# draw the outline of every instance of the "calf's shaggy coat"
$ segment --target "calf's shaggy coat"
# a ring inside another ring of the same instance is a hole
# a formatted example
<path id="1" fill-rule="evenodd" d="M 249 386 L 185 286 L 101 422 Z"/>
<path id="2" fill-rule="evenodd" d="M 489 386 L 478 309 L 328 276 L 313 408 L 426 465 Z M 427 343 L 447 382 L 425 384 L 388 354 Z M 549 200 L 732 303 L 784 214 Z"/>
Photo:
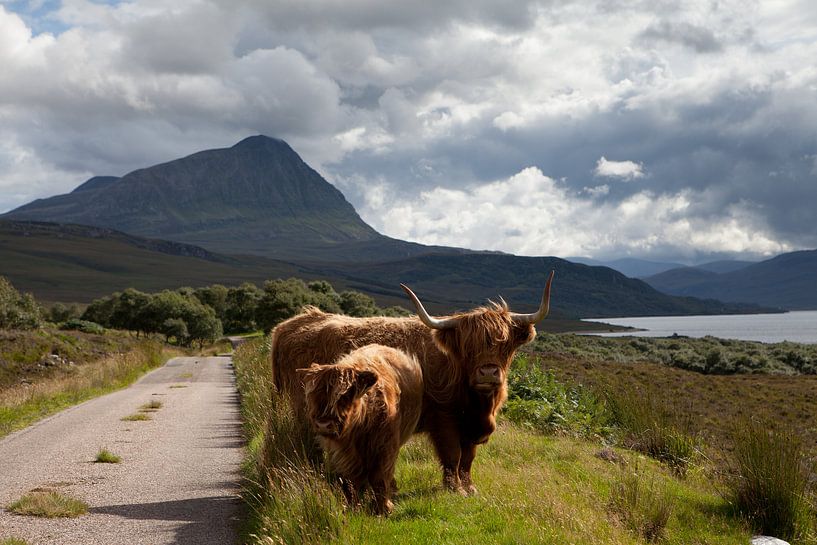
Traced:
<path id="1" fill-rule="evenodd" d="M 400 448 L 414 432 L 421 414 L 423 391 L 422 370 L 416 358 L 396 349 L 374 344 L 362 347 L 345 356 L 335 364 L 323 365 L 314 363 L 308 368 L 297 371 L 304 381 L 306 409 L 319 441 L 327 454 L 330 464 L 343 479 L 343 489 L 351 505 L 357 504 L 360 494 L 367 485 L 371 486 L 375 496 L 375 512 L 389 514 L 393 508 L 391 498 L 394 479 L 394 469 Z"/>

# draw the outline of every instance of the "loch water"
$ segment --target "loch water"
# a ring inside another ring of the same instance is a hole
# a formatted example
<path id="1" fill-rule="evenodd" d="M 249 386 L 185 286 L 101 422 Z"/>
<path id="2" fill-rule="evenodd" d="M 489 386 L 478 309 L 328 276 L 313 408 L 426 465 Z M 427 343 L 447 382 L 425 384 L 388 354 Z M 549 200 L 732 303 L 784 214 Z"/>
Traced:
<path id="1" fill-rule="evenodd" d="M 632 327 L 642 330 L 636 332 L 598 333 L 604 336 L 631 336 L 668 337 L 674 334 L 696 338 L 710 336 L 727 339 L 734 339 L 774 343 L 786 341 L 813 344 L 817 343 L 817 311 L 793 311 L 784 313 L 772 314 L 689 316 L 628 317 L 592 319 L 586 321 L 602 322 L 620 326 Z"/>

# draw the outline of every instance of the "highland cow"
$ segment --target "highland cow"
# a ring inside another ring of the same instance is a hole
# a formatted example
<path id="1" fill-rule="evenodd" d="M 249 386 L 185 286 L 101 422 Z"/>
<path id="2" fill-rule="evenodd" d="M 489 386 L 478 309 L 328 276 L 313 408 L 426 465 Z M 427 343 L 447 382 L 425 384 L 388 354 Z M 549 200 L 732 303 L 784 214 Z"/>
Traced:
<path id="1" fill-rule="evenodd" d="M 391 498 L 393 492 L 394 470 L 400 448 L 414 432 L 421 414 L 423 393 L 422 370 L 416 358 L 394 348 L 374 344 L 362 347 L 341 358 L 337 363 L 328 365 L 312 364 L 309 368 L 296 370 L 305 385 L 306 410 L 319 442 L 328 456 L 329 464 L 342 478 L 344 492 L 350 505 L 356 505 L 367 483 L 374 492 L 376 513 L 389 514 L 393 509 Z"/>
<path id="2" fill-rule="evenodd" d="M 304 416 L 303 385 L 296 375 L 296 370 L 318 362 L 332 363 L 356 348 L 369 344 L 379 344 L 400 349 L 417 358 L 422 368 L 424 385 L 422 414 L 415 431 L 428 433 L 443 469 L 443 482 L 447 489 L 466 495 L 476 493 L 471 477 L 471 468 L 478 445 L 486 442 L 496 426 L 496 415 L 507 395 L 506 374 L 516 350 L 535 337 L 534 324 L 545 318 L 549 309 L 550 289 L 553 276 L 552 272 L 544 290 L 539 309 L 531 314 L 512 313 L 504 302 L 439 319 L 429 316 L 419 299 L 408 287 L 401 285 L 415 305 L 419 316 L 408 318 L 357 318 L 325 313 L 314 307 L 307 307 L 303 313 L 279 324 L 272 332 L 271 358 L 275 387 L 291 396 L 296 414 Z"/>

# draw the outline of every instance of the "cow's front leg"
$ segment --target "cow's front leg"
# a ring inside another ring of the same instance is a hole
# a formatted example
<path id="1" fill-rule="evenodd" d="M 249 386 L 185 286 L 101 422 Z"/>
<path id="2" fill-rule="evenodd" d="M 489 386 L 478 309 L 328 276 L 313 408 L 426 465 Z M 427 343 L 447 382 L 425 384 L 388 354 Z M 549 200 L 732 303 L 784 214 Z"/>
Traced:
<path id="1" fill-rule="evenodd" d="M 458 475 L 461 487 L 465 494 L 469 496 L 477 494 L 477 489 L 472 481 L 471 474 L 471 467 L 476 454 L 477 445 L 473 443 L 464 443 L 461 447 L 461 454 L 459 466 Z"/>
<path id="2" fill-rule="evenodd" d="M 443 484 L 445 488 L 451 491 L 466 495 L 460 483 L 459 474 L 459 468 L 461 456 L 461 449 L 459 433 L 455 425 L 445 425 L 446 423 L 442 418 L 437 422 L 437 426 L 430 434 L 432 442 L 443 469 Z"/>

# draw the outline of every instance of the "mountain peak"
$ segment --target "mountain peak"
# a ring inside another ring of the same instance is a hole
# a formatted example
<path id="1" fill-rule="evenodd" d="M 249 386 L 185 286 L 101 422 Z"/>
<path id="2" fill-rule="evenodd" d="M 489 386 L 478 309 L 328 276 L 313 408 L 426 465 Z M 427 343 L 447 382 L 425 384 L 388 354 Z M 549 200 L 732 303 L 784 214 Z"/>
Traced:
<path id="1" fill-rule="evenodd" d="M 245 138 L 234 145 L 233 145 L 231 149 L 240 149 L 251 150 L 260 149 L 274 151 L 286 151 L 291 153 L 295 153 L 293 149 L 283 140 L 263 135 L 255 135 Z"/>

